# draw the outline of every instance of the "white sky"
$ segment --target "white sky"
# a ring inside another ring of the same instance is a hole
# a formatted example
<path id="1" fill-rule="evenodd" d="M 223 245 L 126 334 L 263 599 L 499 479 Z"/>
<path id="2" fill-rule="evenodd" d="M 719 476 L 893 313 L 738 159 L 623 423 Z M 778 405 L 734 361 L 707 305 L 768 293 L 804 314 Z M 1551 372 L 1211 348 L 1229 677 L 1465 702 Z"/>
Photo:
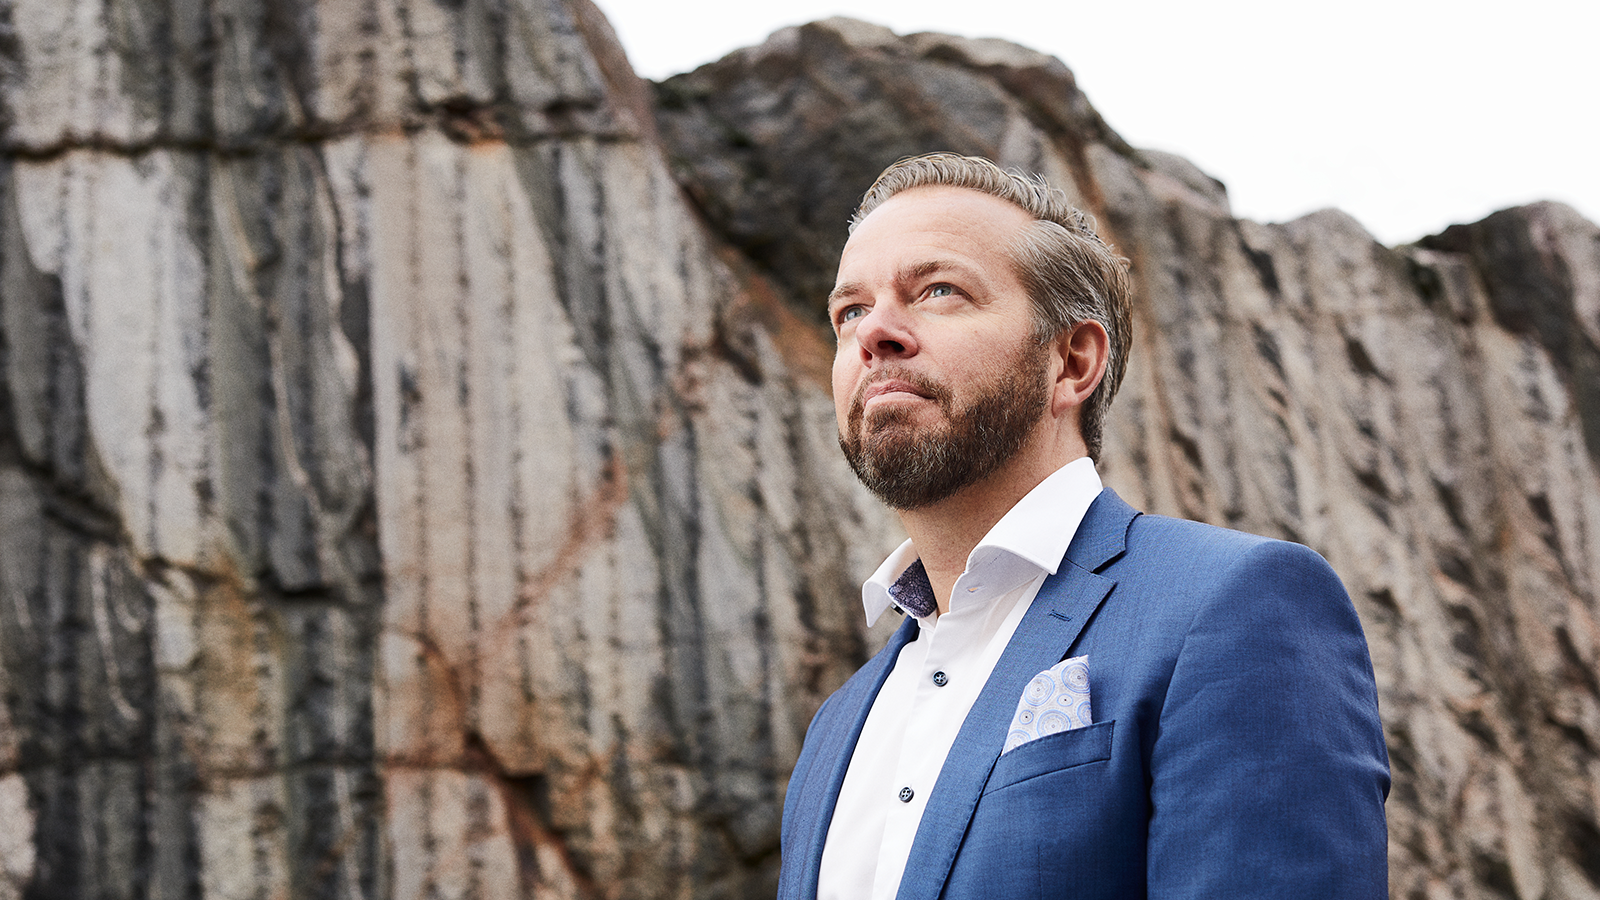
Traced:
<path id="1" fill-rule="evenodd" d="M 1541 199 L 1561 200 L 1600 223 L 1600 3 L 1595 0 L 1343 0 L 1337 3 L 1257 0 L 735 0 L 595 0 L 610 19 L 639 74 L 657 79 L 694 68 L 789 25 L 843 14 L 889 26 L 902 34 L 923 30 L 1008 39 L 1061 58 L 1111 127 L 1134 145 L 1178 152 L 1227 184 L 1236 214 L 1261 221 L 1283 221 L 1325 206 L 1344 208 L 1387 244 L 1407 242 L 1456 222 L 1472 222 L 1497 209 Z"/>

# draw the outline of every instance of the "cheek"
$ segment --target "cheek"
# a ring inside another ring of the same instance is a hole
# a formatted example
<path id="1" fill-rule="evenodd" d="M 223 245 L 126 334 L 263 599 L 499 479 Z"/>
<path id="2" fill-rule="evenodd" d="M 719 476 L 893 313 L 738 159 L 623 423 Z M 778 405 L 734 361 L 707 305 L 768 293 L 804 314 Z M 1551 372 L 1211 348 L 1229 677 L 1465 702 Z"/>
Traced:
<path id="1" fill-rule="evenodd" d="M 856 378 L 860 366 L 853 364 L 842 344 L 836 355 L 832 369 L 832 392 L 836 410 L 836 416 L 841 432 L 846 427 L 850 405 L 853 400 Z"/>

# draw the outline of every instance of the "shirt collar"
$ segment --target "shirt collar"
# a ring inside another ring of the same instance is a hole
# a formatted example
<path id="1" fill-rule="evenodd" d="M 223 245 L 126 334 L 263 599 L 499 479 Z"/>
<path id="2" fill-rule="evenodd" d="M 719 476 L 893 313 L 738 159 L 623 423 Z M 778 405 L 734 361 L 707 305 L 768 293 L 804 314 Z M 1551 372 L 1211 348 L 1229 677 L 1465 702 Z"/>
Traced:
<path id="1" fill-rule="evenodd" d="M 968 556 L 967 572 L 990 565 L 1005 555 L 1029 563 L 1039 571 L 1055 574 L 1087 510 L 1102 489 L 1102 483 L 1092 460 L 1084 457 L 1067 464 L 1039 483 L 995 524 Z M 894 604 L 888 589 L 910 565 L 920 559 L 912 543 L 908 539 L 894 551 L 862 585 L 862 601 L 869 628 Z"/>

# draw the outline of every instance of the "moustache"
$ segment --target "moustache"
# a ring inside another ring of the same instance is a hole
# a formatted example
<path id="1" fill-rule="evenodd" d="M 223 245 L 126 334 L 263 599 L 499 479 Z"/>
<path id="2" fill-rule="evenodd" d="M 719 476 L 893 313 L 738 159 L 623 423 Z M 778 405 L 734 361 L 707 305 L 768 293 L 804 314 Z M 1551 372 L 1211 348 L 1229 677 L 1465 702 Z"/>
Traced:
<path id="1" fill-rule="evenodd" d="M 943 384 L 919 373 L 896 369 L 879 370 L 873 377 L 861 383 L 854 392 L 847 420 L 852 431 L 859 433 L 860 427 L 864 419 L 865 394 L 873 385 L 888 381 L 896 381 L 905 383 L 918 393 L 934 401 L 943 409 L 948 410 L 950 405 L 950 392 Z"/>

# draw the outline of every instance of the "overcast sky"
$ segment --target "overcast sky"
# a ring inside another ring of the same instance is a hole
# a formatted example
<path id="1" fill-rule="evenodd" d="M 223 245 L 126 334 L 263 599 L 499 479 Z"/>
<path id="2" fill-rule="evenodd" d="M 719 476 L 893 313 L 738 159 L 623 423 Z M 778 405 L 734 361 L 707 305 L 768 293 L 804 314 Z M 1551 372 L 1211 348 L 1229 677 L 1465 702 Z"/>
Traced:
<path id="1" fill-rule="evenodd" d="M 1560 199 L 1600 222 L 1600 3 L 1595 0 L 1522 0 L 1490 4 L 1481 0 L 1348 0 L 1335 4 L 1304 4 L 1275 0 L 855 0 L 595 0 L 613 24 L 639 74 L 657 79 L 696 67 L 789 25 L 843 14 L 889 26 L 901 34 L 929 30 L 977 37 L 1003 37 L 1061 58 L 1108 123 L 1132 144 L 1178 152 L 1227 184 L 1236 215 L 1278 222 L 1327 206 L 1344 208 L 1387 244 L 1407 242 L 1456 222 L 1472 222 L 1497 209 L 1539 199 Z"/>

